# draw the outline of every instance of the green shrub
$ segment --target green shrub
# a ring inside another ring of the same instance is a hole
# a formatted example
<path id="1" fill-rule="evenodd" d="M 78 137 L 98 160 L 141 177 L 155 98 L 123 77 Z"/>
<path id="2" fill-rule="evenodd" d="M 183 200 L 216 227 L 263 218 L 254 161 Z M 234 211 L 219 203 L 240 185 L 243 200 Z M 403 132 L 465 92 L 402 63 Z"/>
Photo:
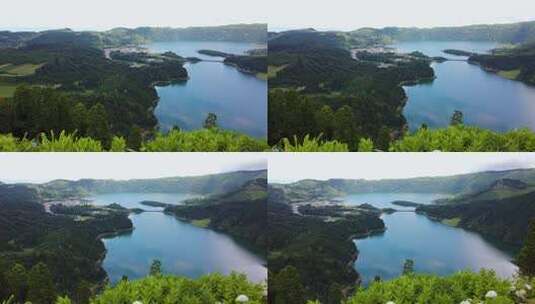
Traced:
<path id="1" fill-rule="evenodd" d="M 268 149 L 266 141 L 256 139 L 242 134 L 230 131 L 226 131 L 215 128 L 210 129 L 204 129 L 189 131 L 172 130 L 166 134 L 158 134 L 154 140 L 143 144 L 141 150 L 148 152 L 220 152 L 253 152 L 264 151 Z"/>
<path id="2" fill-rule="evenodd" d="M 0 134 L 0 152 L 22 152 L 31 151 L 32 147 L 32 143 L 28 140 L 24 138 L 23 139 L 19 139 L 10 134 L 4 135 L 6 134 Z"/>
<path id="3" fill-rule="evenodd" d="M 127 148 L 126 140 L 122 137 L 113 137 L 111 143 L 110 151 L 113 152 L 125 152 Z"/>
<path id="4" fill-rule="evenodd" d="M 373 152 L 374 148 L 373 140 L 369 139 L 362 138 L 359 142 L 358 149 L 359 152 Z"/>
<path id="5" fill-rule="evenodd" d="M 397 304 L 421 303 L 454 304 L 470 299 L 472 303 L 493 303 L 514 304 L 514 292 L 510 281 L 498 278 L 493 271 L 483 270 L 478 273 L 468 271 L 463 271 L 447 277 L 442 277 L 434 275 L 420 274 L 414 274 L 402 276 L 393 280 L 375 282 L 365 289 L 361 288 L 354 295 L 348 299 L 347 304 L 368 304 L 385 303 L 391 301 Z M 486 298 L 486 294 L 490 291 L 495 291 L 498 296 L 492 299 Z"/>
<path id="6" fill-rule="evenodd" d="M 264 299 L 264 287 L 260 284 L 254 284 L 248 281 L 244 275 L 234 273 L 228 276 L 224 276 L 219 274 L 212 274 L 201 277 L 197 279 L 191 279 L 183 277 L 169 276 L 149 276 L 140 280 L 130 281 L 121 281 L 116 286 L 107 288 L 101 294 L 91 301 L 92 304 L 113 304 L 132 303 L 137 300 L 144 304 L 155 303 L 178 304 L 223 303 L 235 303 L 235 299 L 240 295 L 246 295 L 249 299 L 249 304 L 256 304 L 265 303 Z M 59 302 L 56 304 L 64 304 L 69 302 Z"/>
<path id="7" fill-rule="evenodd" d="M 393 143 L 389 150 L 393 152 L 426 152 L 430 151 L 457 152 L 528 152 L 535 151 L 535 133 L 527 129 L 522 129 L 514 130 L 504 133 L 500 133 L 476 127 L 457 125 L 441 129 L 436 129 L 432 130 L 424 128 L 419 129 L 416 133 L 406 136 L 402 139 Z"/>
<path id="8" fill-rule="evenodd" d="M 86 137 L 78 138 L 73 134 L 68 134 L 63 130 L 58 137 L 55 137 L 54 133 L 51 133 L 50 138 L 43 132 L 41 135 L 40 143 L 35 147 L 33 151 L 42 152 L 99 152 L 103 151 L 102 145 L 99 141 Z"/>
<path id="9" fill-rule="evenodd" d="M 348 152 L 349 149 L 347 144 L 336 141 L 329 141 L 321 142 L 321 135 L 312 139 L 309 135 L 306 135 L 301 144 L 298 140 L 296 136 L 294 136 L 293 144 L 289 139 L 285 138 L 282 141 L 282 148 L 284 152 Z"/>

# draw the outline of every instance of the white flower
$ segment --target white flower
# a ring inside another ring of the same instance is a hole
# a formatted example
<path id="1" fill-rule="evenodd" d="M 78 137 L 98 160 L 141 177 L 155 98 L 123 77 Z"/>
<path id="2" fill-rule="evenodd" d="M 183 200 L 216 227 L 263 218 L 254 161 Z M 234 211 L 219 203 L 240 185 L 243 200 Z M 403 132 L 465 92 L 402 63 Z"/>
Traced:
<path id="1" fill-rule="evenodd" d="M 515 285 L 511 285 L 510 288 L 511 291 L 515 291 L 516 289 Z"/>
<path id="2" fill-rule="evenodd" d="M 245 303 L 249 301 L 249 298 L 245 295 L 239 295 L 236 299 L 235 301 L 239 303 Z"/>
<path id="3" fill-rule="evenodd" d="M 135 301 L 131 304 L 144 304 L 140 301 Z"/>
<path id="4" fill-rule="evenodd" d="M 389 301 L 385 304 L 395 304 L 395 302 L 391 301 Z"/>
<path id="5" fill-rule="evenodd" d="M 520 298 L 525 298 L 527 294 L 526 290 L 522 289 L 517 291 L 516 290 L 515 295 Z"/>
<path id="6" fill-rule="evenodd" d="M 528 291 L 532 290 L 532 286 L 530 284 L 526 284 L 525 287 L 525 289 L 529 290 Z"/>
<path id="7" fill-rule="evenodd" d="M 497 292 L 493 290 L 489 291 L 488 291 L 485 296 L 487 298 L 496 298 L 497 296 Z"/>
<path id="8" fill-rule="evenodd" d="M 471 302 L 468 298 L 467 300 L 463 300 L 465 301 L 460 302 L 460 304 L 471 304 Z"/>

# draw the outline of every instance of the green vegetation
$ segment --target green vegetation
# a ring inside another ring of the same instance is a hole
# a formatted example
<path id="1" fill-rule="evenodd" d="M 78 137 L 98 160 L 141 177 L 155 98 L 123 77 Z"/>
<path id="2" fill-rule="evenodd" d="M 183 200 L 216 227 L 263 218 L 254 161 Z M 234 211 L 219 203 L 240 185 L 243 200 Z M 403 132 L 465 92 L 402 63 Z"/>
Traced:
<path id="1" fill-rule="evenodd" d="M 524 44 L 516 47 L 504 49 L 499 49 L 495 54 L 487 55 L 476 54 L 469 57 L 469 62 L 480 65 L 485 69 L 491 72 L 494 72 L 503 77 L 524 82 L 530 85 L 535 85 L 535 43 Z"/>
<path id="2" fill-rule="evenodd" d="M 361 212 L 346 214 L 341 210 L 330 210 L 336 213 L 337 221 L 325 221 L 323 216 L 311 215 L 299 215 L 293 212 L 280 190 L 271 188 L 269 193 L 268 212 L 269 233 L 268 252 L 269 275 L 268 280 L 270 303 L 276 304 L 291 303 L 304 303 L 305 299 L 319 299 L 328 303 L 335 303 L 334 299 L 339 299 L 340 294 L 354 286 L 358 279 L 358 275 L 352 266 L 357 256 L 357 250 L 351 239 L 359 235 L 367 235 L 376 231 L 383 231 L 385 225 L 376 213 Z"/>
<path id="3" fill-rule="evenodd" d="M 4 98 L 12 97 L 14 94 L 17 87 L 17 84 L 7 83 L 0 82 L 0 99 L 0 103 L 4 103 L 6 102 Z"/>
<path id="4" fill-rule="evenodd" d="M 208 218 L 205 219 L 193 220 L 192 219 L 191 224 L 192 224 L 198 227 L 203 228 L 208 228 L 211 222 L 212 221 Z"/>
<path id="5" fill-rule="evenodd" d="M 9 284 L 0 284 L 0 298 L 7 298 L 14 294 L 16 302 L 32 301 L 38 304 L 50 304 L 57 294 L 67 294 L 74 297 L 80 297 L 81 287 L 88 284 L 93 288 L 99 285 L 104 279 L 106 275 L 100 264 L 105 251 L 104 245 L 99 239 L 101 235 L 131 229 L 132 225 L 125 212 L 111 209 L 87 210 L 70 210 L 67 206 L 54 210 L 62 213 L 48 213 L 40 202 L 38 191 L 28 186 L 18 185 L 0 185 L 0 231 L 0 281 L 5 277 Z M 77 215 L 84 215 L 85 221 L 76 221 Z"/>
<path id="6" fill-rule="evenodd" d="M 2 38 L 7 47 L 3 47 L 0 40 L 0 134 L 11 134 L 22 141 L 26 138 L 39 144 L 42 134 L 59 134 L 63 131 L 74 139 L 85 138 L 92 141 L 90 146 L 72 149 L 59 146 L 53 148 L 65 151 L 120 151 L 125 149 L 139 151 L 145 143 L 145 151 L 159 151 L 160 146 L 168 151 L 264 151 L 265 144 L 245 135 L 225 131 L 197 134 L 190 136 L 173 134 L 171 139 L 159 135 L 157 131 L 157 121 L 153 111 L 158 99 L 154 84 L 188 81 L 188 75 L 183 65 L 187 60 L 171 52 L 152 54 L 141 52 L 123 52 L 103 47 L 180 39 L 201 40 L 265 42 L 266 25 L 255 24 L 202 28 L 173 29 L 165 28 L 116 29 L 106 32 L 75 32 L 68 30 L 47 31 L 28 35 L 6 32 Z M 263 61 L 265 73 L 266 56 L 254 51 L 252 56 L 229 56 L 229 64 L 233 64 L 245 71 L 255 71 Z M 126 145 L 118 140 L 123 137 Z"/>
<path id="7" fill-rule="evenodd" d="M 445 219 L 441 221 L 444 224 L 449 226 L 456 227 L 458 226 L 461 220 L 460 218 L 452 218 L 450 219 Z"/>
<path id="8" fill-rule="evenodd" d="M 424 128 L 419 129 L 416 133 L 406 136 L 402 139 L 393 143 L 389 150 L 393 152 L 427 152 L 432 151 L 455 152 L 496 152 L 500 151 L 507 152 L 524 151 L 526 152 L 535 151 L 535 133 L 527 129 L 513 130 L 508 132 L 502 133 L 495 132 L 477 127 L 458 125 L 442 129 L 431 130 Z"/>
<path id="9" fill-rule="evenodd" d="M 533 218 L 530 223 L 523 247 L 517 257 L 516 262 L 519 267 L 520 273 L 523 275 L 531 277 L 535 277 L 535 218 Z"/>
<path id="10" fill-rule="evenodd" d="M 503 76 L 535 84 L 534 53 L 535 43 L 526 43 L 535 38 L 535 22 L 506 25 L 476 26 L 456 28 L 416 29 L 385 28 L 380 30 L 364 29 L 352 32 L 319 32 L 312 30 L 299 30 L 271 34 L 269 40 L 268 73 L 270 89 L 268 122 L 269 130 L 268 143 L 280 150 L 305 152 L 366 151 L 409 151 L 414 152 L 439 150 L 465 152 L 486 151 L 535 151 L 533 140 L 535 133 L 527 129 L 513 130 L 503 134 L 475 127 L 462 127 L 463 117 L 460 111 L 453 113 L 450 128 L 428 130 L 425 126 L 413 134 L 408 134 L 406 121 L 402 114 L 406 96 L 401 86 L 434 80 L 434 73 L 430 63 L 441 58 L 430 58 L 418 52 L 407 54 L 397 54 L 386 50 L 382 52 L 373 51 L 371 47 L 383 46 L 394 41 L 437 40 L 513 41 L 525 44 L 518 47 L 496 51 L 491 55 L 479 55 L 456 50 L 445 50 L 449 53 L 470 56 L 470 62 L 479 64 L 489 70 L 501 73 Z M 346 144 L 347 148 L 338 144 Z"/>
<path id="11" fill-rule="evenodd" d="M 469 303 L 508 304 L 521 303 L 535 296 L 532 290 L 527 290 L 525 285 L 529 283 L 531 287 L 535 282 L 522 279 L 512 282 L 498 278 L 494 272 L 484 270 L 478 273 L 463 271 L 447 277 L 442 277 L 434 275 L 412 274 L 402 276 L 393 280 L 387 281 L 374 282 L 367 288 L 361 288 L 344 303 L 351 304 L 362 304 L 391 303 L 442 303 L 446 304 Z M 518 296 L 520 290 L 523 290 L 524 297 Z"/>
<path id="12" fill-rule="evenodd" d="M 108 149 L 101 142 L 90 137 L 78 137 L 77 133 L 69 134 L 63 131 L 57 137 L 53 132 L 49 135 L 42 133 L 38 139 L 30 140 L 24 138 L 20 139 L 10 134 L 4 135 L 0 134 L 0 151 L 5 152 L 100 152 L 104 151 L 117 152 L 121 152 L 132 151 L 131 147 L 139 146 L 139 151 L 146 152 L 155 152 L 159 151 L 174 152 L 206 152 L 229 151 L 233 152 L 242 151 L 263 151 L 269 149 L 265 141 L 252 138 L 235 132 L 216 129 L 204 129 L 193 131 L 186 131 L 172 130 L 166 134 L 158 133 L 154 139 L 133 145 L 131 141 L 116 136 L 112 138 Z"/>
<path id="13" fill-rule="evenodd" d="M 221 231 L 240 239 L 245 240 L 257 248 L 264 254 L 266 250 L 267 237 L 268 237 L 266 213 L 267 185 L 267 177 L 264 170 L 264 176 L 245 182 L 242 186 L 235 190 L 198 199 L 189 200 L 185 202 L 185 205 L 178 206 L 172 205 L 166 207 L 165 212 L 170 213 L 178 217 L 189 221 L 196 226 L 205 227 L 216 230 Z"/>

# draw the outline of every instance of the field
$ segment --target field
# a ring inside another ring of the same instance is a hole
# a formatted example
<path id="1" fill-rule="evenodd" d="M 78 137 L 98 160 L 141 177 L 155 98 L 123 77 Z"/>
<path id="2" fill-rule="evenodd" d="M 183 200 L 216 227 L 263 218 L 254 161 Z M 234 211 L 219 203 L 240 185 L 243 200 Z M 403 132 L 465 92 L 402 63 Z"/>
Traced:
<path id="1" fill-rule="evenodd" d="M 516 80 L 518 77 L 520 73 L 520 70 L 518 69 L 514 70 L 506 71 L 502 71 L 498 72 L 498 75 L 505 78 L 513 80 Z"/>
<path id="2" fill-rule="evenodd" d="M 0 97 L 12 97 L 15 91 L 15 90 L 18 85 L 16 84 L 4 83 L 0 82 Z"/>
<path id="3" fill-rule="evenodd" d="M 10 64 L 3 64 L 5 65 L 0 65 L 0 76 L 15 77 L 28 76 L 34 74 L 36 70 L 40 68 L 43 64 L 20 64 L 16 65 Z"/>

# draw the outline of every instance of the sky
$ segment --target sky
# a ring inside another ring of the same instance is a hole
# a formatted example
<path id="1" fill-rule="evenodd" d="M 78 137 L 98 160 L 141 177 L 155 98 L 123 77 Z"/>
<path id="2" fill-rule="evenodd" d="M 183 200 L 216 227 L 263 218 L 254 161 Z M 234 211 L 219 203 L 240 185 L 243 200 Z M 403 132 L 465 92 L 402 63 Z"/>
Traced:
<path id="1" fill-rule="evenodd" d="M 307 179 L 327 180 L 331 178 L 362 179 L 372 180 L 436 176 L 445 176 L 495 170 L 503 170 L 523 168 L 535 168 L 535 153 L 302 153 L 296 154 L 285 153 L 269 155 L 268 178 L 270 183 L 287 183 Z"/>
<path id="2" fill-rule="evenodd" d="M 56 179 L 63 179 L 76 180 L 81 178 L 110 179 L 124 180 L 179 176 L 192 176 L 244 170 L 251 170 L 266 169 L 267 165 L 266 159 L 262 154 L 244 153 L 0 153 L 0 181 L 7 183 L 17 183 L 24 182 L 39 183 L 46 182 Z"/>
<path id="3" fill-rule="evenodd" d="M 278 30 L 313 27 L 322 30 L 351 30 L 363 27 L 374 27 L 397 26 L 412 27 L 455 26 L 486 23 L 504 23 L 534 20 L 535 1 L 525 0 L 492 1 L 486 0 L 453 0 L 443 1 L 405 0 L 401 1 L 389 0 L 331 0 L 327 1 L 295 0 L 273 0 L 267 1 L 235 0 L 217 1 L 213 0 L 197 1 L 155 0 L 148 1 L 134 0 L 15 0 L 2 3 L 2 18 L 0 18 L 0 30 L 30 30 L 68 27 L 77 30 L 106 30 L 114 27 L 161 26 L 181 27 L 202 25 L 206 26 L 236 23 L 269 23 L 270 30 Z"/>
<path id="4" fill-rule="evenodd" d="M 266 15 L 262 8 L 262 1 L 236 0 L 217 1 L 213 0 L 207 1 L 154 0 L 148 1 L 132 0 L 6 0 L 2 2 L 2 18 L 0 18 L 0 29 L 19 29 L 30 30 L 60 28 L 71 28 L 77 30 L 105 30 L 115 27 L 162 26 L 180 27 L 195 26 L 205 26 L 240 23 L 266 23 Z"/>
<path id="5" fill-rule="evenodd" d="M 522 21 L 535 20 L 535 1 L 525 0 L 510 0 L 506 1 L 486 0 L 454 0 L 442 1 L 420 0 L 365 0 L 331 0 L 327 1 L 293 0 L 270 0 L 269 5 L 269 24 L 270 30 L 305 28 L 311 27 L 322 30 L 352 30 L 364 27 L 381 27 L 390 26 L 413 27 L 456 26 L 475 24 L 492 23 L 506 23 Z"/>

